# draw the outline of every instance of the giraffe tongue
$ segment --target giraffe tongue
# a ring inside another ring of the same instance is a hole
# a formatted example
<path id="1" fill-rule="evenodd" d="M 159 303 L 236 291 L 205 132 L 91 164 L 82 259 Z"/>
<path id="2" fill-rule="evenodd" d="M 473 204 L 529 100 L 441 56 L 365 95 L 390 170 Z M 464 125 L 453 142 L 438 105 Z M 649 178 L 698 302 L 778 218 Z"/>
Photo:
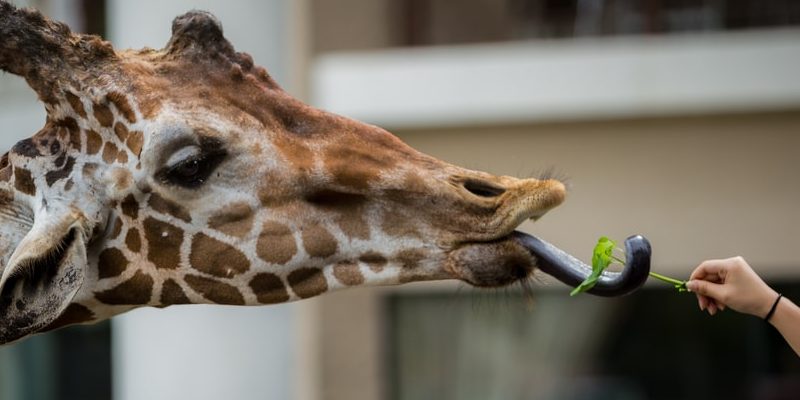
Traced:
<path id="1" fill-rule="evenodd" d="M 597 283 L 588 293 L 600 296 L 620 296 L 630 293 L 638 288 L 644 283 L 648 276 L 650 268 L 651 248 L 647 239 L 642 236 L 636 235 L 628 238 L 625 243 L 626 259 L 626 266 L 620 273 L 604 271 Z M 577 286 L 591 274 L 592 268 L 569 254 L 547 242 L 528 234 L 517 231 L 510 236 L 514 241 L 529 251 L 536 260 L 537 266 L 544 272 L 572 287 Z"/>

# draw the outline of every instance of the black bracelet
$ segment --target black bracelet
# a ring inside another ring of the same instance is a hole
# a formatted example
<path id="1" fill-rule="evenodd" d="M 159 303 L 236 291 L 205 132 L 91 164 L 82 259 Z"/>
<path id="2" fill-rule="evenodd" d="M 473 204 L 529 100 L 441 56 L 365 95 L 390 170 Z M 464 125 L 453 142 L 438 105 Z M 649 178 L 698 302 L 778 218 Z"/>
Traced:
<path id="1" fill-rule="evenodd" d="M 779 293 L 777 298 L 773 304 L 770 310 L 764 319 L 765 321 L 769 321 L 772 316 L 774 313 L 781 298 L 782 298 L 782 294 Z"/>

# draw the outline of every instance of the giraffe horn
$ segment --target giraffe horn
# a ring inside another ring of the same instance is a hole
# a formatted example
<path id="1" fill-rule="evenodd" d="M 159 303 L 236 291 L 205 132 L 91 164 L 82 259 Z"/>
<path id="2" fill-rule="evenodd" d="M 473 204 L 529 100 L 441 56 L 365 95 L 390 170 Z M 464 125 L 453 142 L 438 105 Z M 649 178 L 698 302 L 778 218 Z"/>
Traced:
<path id="1" fill-rule="evenodd" d="M 626 264 L 622 272 L 614 272 L 604 271 L 593 288 L 589 289 L 588 293 L 607 297 L 624 295 L 632 292 L 640 287 L 647 280 L 650 270 L 651 248 L 648 240 L 641 235 L 628 237 L 625 242 Z M 549 243 L 533 236 L 518 231 L 514 233 L 516 240 L 536 258 L 539 269 L 571 287 L 576 287 L 592 273 L 592 268 L 579 260 Z"/>
<path id="2" fill-rule="evenodd" d="M 222 26 L 218 19 L 207 11 L 193 10 L 173 19 L 172 35 L 166 47 L 167 54 L 205 58 L 223 55 L 229 56 L 235 54 L 233 47 L 224 36 Z"/>
<path id="3" fill-rule="evenodd" d="M 32 9 L 18 9 L 4 0 L 0 0 L 0 56 L 0 69 L 25 78 L 28 83 L 39 95 L 44 102 L 51 102 L 55 100 L 62 86 L 75 83 L 74 73 L 78 70 L 86 70 L 99 61 L 115 57 L 113 49 L 109 43 L 102 41 L 99 37 L 72 33 L 66 24 L 45 18 L 40 12 Z"/>

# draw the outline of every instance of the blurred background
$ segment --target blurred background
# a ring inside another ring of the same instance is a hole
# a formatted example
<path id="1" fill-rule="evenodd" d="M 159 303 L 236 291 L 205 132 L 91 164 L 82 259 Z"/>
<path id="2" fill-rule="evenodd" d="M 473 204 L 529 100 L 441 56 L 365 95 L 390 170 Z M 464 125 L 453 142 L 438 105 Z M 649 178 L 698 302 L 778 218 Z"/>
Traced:
<path id="1" fill-rule="evenodd" d="M 387 128 L 417 149 L 453 163 L 498 174 L 525 176 L 552 169 L 570 181 L 567 203 L 525 229 L 588 261 L 597 236 L 606 235 L 619 240 L 637 232 L 650 238 L 654 249 L 653 270 L 683 278 L 703 259 L 743 255 L 773 287 L 800 302 L 800 158 L 800 2 L 793 0 L 251 0 L 227 1 L 15 0 L 70 24 L 73 30 L 101 34 L 120 48 L 161 47 L 168 41 L 172 17 L 193 8 L 210 10 L 221 19 L 230 42 L 267 68 L 286 90 L 311 104 Z M 700 313 L 694 298 L 654 282 L 625 298 L 568 297 L 568 288 L 541 276 L 530 300 L 520 290 L 480 291 L 455 283 L 411 284 L 403 287 L 355 289 L 293 304 L 254 308 L 189 306 L 138 310 L 94 326 L 63 329 L 0 348 L 0 399 L 351 399 L 795 399 L 800 391 L 800 360 L 766 322 L 727 311 L 713 318 Z M 44 125 L 44 110 L 21 79 L 7 74 L 0 77 L 0 144 L 6 150 Z"/>

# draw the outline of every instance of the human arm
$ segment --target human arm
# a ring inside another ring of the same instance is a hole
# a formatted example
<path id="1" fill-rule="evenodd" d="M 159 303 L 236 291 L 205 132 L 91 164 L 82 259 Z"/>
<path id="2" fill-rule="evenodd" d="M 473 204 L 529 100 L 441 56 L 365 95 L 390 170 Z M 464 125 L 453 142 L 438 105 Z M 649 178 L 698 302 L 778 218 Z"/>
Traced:
<path id="1" fill-rule="evenodd" d="M 700 309 L 708 311 L 710 315 L 715 315 L 719 310 L 723 310 L 727 307 L 739 312 L 748 314 L 763 318 L 767 315 L 778 297 L 778 293 L 767 285 L 753 270 L 743 258 L 738 257 L 721 260 L 708 260 L 699 265 L 693 272 L 687 285 L 688 290 L 696 293 Z M 783 336 L 796 353 L 800 356 L 800 308 L 787 298 L 781 298 L 778 302 L 775 310 L 769 321 Z"/>

